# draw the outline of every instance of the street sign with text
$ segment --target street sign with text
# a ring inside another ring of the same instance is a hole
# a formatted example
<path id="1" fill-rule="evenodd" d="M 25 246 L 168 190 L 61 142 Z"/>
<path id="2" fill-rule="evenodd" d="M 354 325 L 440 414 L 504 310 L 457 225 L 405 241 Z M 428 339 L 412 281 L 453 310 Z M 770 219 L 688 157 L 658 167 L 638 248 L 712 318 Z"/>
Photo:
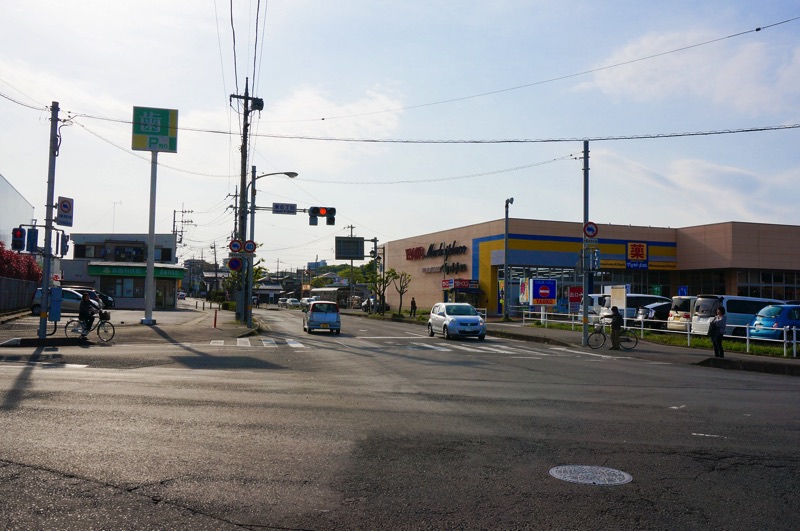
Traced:
<path id="1" fill-rule="evenodd" d="M 281 214 L 296 215 L 297 211 L 297 204 L 277 203 L 273 203 L 272 210 L 273 214 Z"/>

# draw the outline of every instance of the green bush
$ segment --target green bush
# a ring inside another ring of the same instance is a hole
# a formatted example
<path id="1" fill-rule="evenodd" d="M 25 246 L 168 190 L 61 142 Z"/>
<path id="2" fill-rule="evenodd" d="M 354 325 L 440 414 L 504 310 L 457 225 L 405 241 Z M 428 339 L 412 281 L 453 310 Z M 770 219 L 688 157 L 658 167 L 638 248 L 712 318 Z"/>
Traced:
<path id="1" fill-rule="evenodd" d="M 221 309 L 224 310 L 231 311 L 235 311 L 236 309 L 236 302 L 234 301 L 222 301 L 221 304 Z"/>

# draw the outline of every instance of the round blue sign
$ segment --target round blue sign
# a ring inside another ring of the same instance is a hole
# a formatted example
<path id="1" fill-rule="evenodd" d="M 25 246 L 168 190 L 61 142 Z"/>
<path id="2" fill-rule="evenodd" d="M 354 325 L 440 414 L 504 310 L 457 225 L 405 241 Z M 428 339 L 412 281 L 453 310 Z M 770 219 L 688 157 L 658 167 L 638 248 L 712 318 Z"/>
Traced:
<path id="1" fill-rule="evenodd" d="M 233 252 L 240 252 L 242 248 L 242 242 L 239 240 L 232 240 L 229 244 L 229 249 Z"/>
<path id="2" fill-rule="evenodd" d="M 254 252 L 256 249 L 256 244 L 253 240 L 249 240 L 244 243 L 243 247 L 245 252 Z"/>
<path id="3" fill-rule="evenodd" d="M 228 267 L 230 270 L 237 271 L 241 269 L 243 264 L 241 259 L 235 257 L 230 259 L 228 263 Z"/>
<path id="4" fill-rule="evenodd" d="M 592 222 L 587 222 L 583 228 L 584 235 L 589 238 L 593 238 L 597 236 L 598 228 L 596 224 Z"/>

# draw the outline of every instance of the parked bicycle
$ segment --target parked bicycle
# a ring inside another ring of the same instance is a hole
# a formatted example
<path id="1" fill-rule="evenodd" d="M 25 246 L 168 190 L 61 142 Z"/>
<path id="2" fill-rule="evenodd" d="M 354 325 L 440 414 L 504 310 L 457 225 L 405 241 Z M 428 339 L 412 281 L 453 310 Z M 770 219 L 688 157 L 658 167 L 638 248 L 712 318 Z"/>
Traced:
<path id="1" fill-rule="evenodd" d="M 65 326 L 65 333 L 67 337 L 73 337 L 78 338 L 82 336 L 86 336 L 91 332 L 96 330 L 99 339 L 103 342 L 107 342 L 114 338 L 115 332 L 114 326 L 110 321 L 110 312 L 106 311 L 100 311 L 98 315 L 99 318 L 90 329 L 86 330 L 84 324 L 78 319 L 73 319 L 67 322 Z"/>
<path id="2" fill-rule="evenodd" d="M 605 331 L 605 327 L 601 324 L 597 324 L 595 327 L 595 331 L 588 336 L 587 344 L 594 349 L 598 349 L 604 345 L 608 337 Z M 629 329 L 622 329 L 620 335 L 620 346 L 622 349 L 629 350 L 633 349 L 638 343 L 638 338 L 634 332 Z"/>

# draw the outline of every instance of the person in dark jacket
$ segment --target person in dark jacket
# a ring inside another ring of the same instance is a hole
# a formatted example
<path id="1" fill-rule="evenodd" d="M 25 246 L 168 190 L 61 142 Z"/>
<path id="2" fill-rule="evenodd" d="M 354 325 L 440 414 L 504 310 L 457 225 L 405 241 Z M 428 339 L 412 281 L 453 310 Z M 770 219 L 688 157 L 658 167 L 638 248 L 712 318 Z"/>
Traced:
<path id="1" fill-rule="evenodd" d="M 94 319 L 95 314 L 99 312 L 99 309 L 95 302 L 91 300 L 88 293 L 84 293 L 79 308 L 79 312 L 78 319 L 84 324 L 84 330 L 81 335 L 81 339 L 86 339 L 86 335 L 91 329 Z"/>
<path id="2" fill-rule="evenodd" d="M 709 324 L 709 333 L 712 344 L 714 348 L 715 357 L 724 358 L 724 352 L 722 344 L 723 337 L 726 331 L 727 319 L 724 308 L 720 306 L 717 308 L 715 317 Z"/>
<path id="3" fill-rule="evenodd" d="M 611 337 L 612 345 L 609 350 L 620 350 L 620 338 L 621 332 L 624 322 L 623 318 L 619 311 L 618 307 L 614 306 L 610 309 L 612 313 L 611 318 Z"/>

